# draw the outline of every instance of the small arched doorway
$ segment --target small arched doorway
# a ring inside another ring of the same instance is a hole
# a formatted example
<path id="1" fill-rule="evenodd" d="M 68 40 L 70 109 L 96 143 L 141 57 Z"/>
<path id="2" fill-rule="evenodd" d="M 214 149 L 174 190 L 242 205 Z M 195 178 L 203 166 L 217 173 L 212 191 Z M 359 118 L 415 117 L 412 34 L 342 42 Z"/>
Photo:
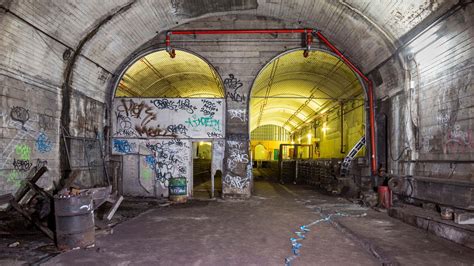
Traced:
<path id="1" fill-rule="evenodd" d="M 221 157 L 223 146 L 225 105 L 223 83 L 213 66 L 196 54 L 182 50 L 176 50 L 176 58 L 171 58 L 165 50 L 156 50 L 138 56 L 125 68 L 116 85 L 111 110 L 111 146 L 112 154 L 118 156 L 122 161 L 122 187 L 124 195 L 156 197 L 168 197 L 170 179 L 186 180 L 186 190 L 181 192 L 189 196 L 193 196 L 194 166 L 198 163 L 200 174 L 211 180 L 212 175 L 223 167 Z M 196 150 L 200 143 L 209 143 L 209 148 L 205 157 Z"/>

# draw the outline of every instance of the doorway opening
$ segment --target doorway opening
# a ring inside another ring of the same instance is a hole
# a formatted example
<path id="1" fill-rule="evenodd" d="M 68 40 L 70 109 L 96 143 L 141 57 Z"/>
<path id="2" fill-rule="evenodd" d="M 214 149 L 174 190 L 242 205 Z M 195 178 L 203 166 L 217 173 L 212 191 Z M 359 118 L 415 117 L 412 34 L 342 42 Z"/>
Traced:
<path id="1" fill-rule="evenodd" d="M 212 174 L 212 170 L 213 148 L 212 142 L 206 141 L 195 141 L 192 146 L 193 146 L 192 160 L 193 168 L 192 166 L 193 172 L 192 184 L 193 190 L 193 198 L 204 199 L 213 198 L 215 195 L 216 187 L 215 189 L 216 182 L 215 178 Z"/>
<path id="2" fill-rule="evenodd" d="M 111 154 L 124 163 L 122 184 L 124 195 L 162 198 L 170 196 L 170 180 L 175 179 L 186 180 L 187 187 L 186 196 L 192 197 L 193 183 L 193 142 L 222 140 L 225 132 L 225 106 L 223 82 L 214 67 L 199 55 L 183 50 L 176 50 L 176 58 L 170 58 L 168 53 L 162 49 L 146 51 L 134 59 L 123 71 L 115 81 L 115 88 L 110 109 L 111 141 Z M 199 178 L 195 178 L 196 185 L 200 183 Z M 208 162 L 207 170 L 210 176 L 210 167 Z M 203 120 L 207 121 L 206 125 L 201 124 Z M 197 173 L 205 170 L 196 170 Z M 209 150 L 209 156 L 213 156 Z"/>

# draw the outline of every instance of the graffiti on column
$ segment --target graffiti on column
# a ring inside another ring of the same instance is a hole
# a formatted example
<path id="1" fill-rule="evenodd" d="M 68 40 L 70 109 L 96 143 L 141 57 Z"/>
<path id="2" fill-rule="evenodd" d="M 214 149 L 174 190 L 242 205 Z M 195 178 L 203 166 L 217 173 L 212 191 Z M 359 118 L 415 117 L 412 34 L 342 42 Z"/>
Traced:
<path id="1" fill-rule="evenodd" d="M 238 88 L 239 89 L 244 85 L 241 81 L 234 77 L 234 74 L 229 74 L 229 77 L 224 80 L 224 86 L 227 93 L 227 98 L 230 98 L 232 101 L 237 102 L 243 102 L 246 100 L 246 96 L 243 94 L 238 92 Z"/>
<path id="2" fill-rule="evenodd" d="M 244 143 L 236 141 L 227 141 L 227 143 L 229 151 L 229 155 L 227 159 L 227 164 L 228 170 L 233 171 L 234 171 L 236 167 L 240 164 L 245 164 L 249 163 L 249 160 L 247 152 L 245 151 L 245 147 Z"/>
<path id="3" fill-rule="evenodd" d="M 238 109 L 229 109 L 228 112 L 230 116 L 230 119 L 236 119 L 242 122 L 246 122 L 247 121 L 246 110 Z"/>
<path id="4" fill-rule="evenodd" d="M 232 189 L 236 189 L 242 191 L 248 187 L 250 182 L 249 183 L 250 179 L 247 177 L 233 176 L 229 174 L 226 174 L 224 178 L 223 182 L 227 185 Z"/>

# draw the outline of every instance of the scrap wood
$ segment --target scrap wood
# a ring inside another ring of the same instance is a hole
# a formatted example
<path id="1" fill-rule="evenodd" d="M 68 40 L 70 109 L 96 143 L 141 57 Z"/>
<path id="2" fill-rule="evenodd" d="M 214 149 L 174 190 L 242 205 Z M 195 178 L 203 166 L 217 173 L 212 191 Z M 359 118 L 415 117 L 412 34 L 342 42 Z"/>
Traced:
<path id="1" fill-rule="evenodd" d="M 107 214 L 106 218 L 110 221 L 114 215 L 124 198 L 120 194 L 115 200 L 110 198 L 108 199 L 111 199 L 107 201 L 112 202 L 113 202 L 113 206 L 109 211 Z"/>
<path id="2" fill-rule="evenodd" d="M 64 189 L 68 189 L 71 187 L 75 180 L 79 175 L 80 171 L 78 170 L 73 170 L 66 179 L 62 179 L 60 183 L 56 189 L 58 192 Z"/>
<path id="3" fill-rule="evenodd" d="M 13 195 L 10 193 L 3 195 L 0 196 L 0 205 L 6 204 L 8 203 L 13 199 L 14 199 Z"/>
<path id="4" fill-rule="evenodd" d="M 45 234 L 50 238 L 54 240 L 54 233 L 47 227 L 41 224 L 38 220 L 31 217 L 16 201 L 12 200 L 10 203 L 13 208 L 21 214 L 29 221 L 32 223 Z"/>
<path id="5" fill-rule="evenodd" d="M 48 170 L 46 166 L 44 166 L 37 170 L 36 167 L 31 170 L 28 174 L 25 180 L 26 182 L 30 182 L 34 185 L 44 173 Z M 25 195 L 30 191 L 30 188 L 25 182 L 18 190 L 13 200 L 14 201 L 18 203 L 22 200 Z M 7 210 L 11 210 L 11 204 L 7 209 Z"/>
<path id="6" fill-rule="evenodd" d="M 39 194 L 46 198 L 50 198 L 50 200 L 53 196 L 49 193 L 47 192 L 42 188 L 35 184 L 30 182 L 31 181 L 27 181 L 26 183 L 30 188 L 31 189 L 38 194 Z"/>

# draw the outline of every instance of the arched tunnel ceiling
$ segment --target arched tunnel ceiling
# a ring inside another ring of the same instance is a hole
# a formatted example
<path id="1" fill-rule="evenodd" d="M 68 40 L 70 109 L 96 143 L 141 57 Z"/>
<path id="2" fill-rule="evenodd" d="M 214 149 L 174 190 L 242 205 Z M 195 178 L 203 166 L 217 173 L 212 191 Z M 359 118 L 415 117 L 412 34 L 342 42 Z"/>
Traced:
<path id="1" fill-rule="evenodd" d="M 260 72 L 255 81 L 251 92 L 250 109 L 250 131 L 264 125 L 276 125 L 282 127 L 291 132 L 303 124 L 309 122 L 317 115 L 325 112 L 332 106 L 340 101 L 353 100 L 363 100 L 364 95 L 362 86 L 358 78 L 347 65 L 337 57 L 326 52 L 317 50 L 310 52 L 308 57 L 304 57 L 302 51 L 298 50 L 283 55 L 273 60 Z"/>
<path id="2" fill-rule="evenodd" d="M 201 0 L 197 1 L 179 0 L 148 0 L 56 1 L 52 0 L 36 1 L 0 0 L 0 5 L 12 14 L 6 13 L 0 20 L 2 24 L 0 35 L 16 44 L 16 49 L 11 51 L 17 58 L 13 63 L 32 77 L 40 77 L 49 84 L 56 87 L 61 87 L 65 79 L 61 72 L 68 67 L 62 55 L 81 48 L 73 69 L 71 87 L 98 101 L 106 101 L 110 92 L 109 81 L 122 70 L 123 65 L 139 49 L 156 38 L 158 33 L 183 26 L 188 28 L 193 22 L 213 17 L 230 18 L 235 21 L 234 28 L 265 28 L 266 23 L 272 19 L 281 21 L 289 27 L 293 25 L 320 30 L 354 63 L 366 74 L 391 55 L 402 44 L 398 41 L 425 19 L 432 21 L 456 4 L 459 0 L 374 1 L 366 0 L 324 0 L 318 1 L 296 0 L 287 1 L 273 0 Z M 21 32 L 25 28 L 30 30 L 30 42 L 22 42 L 20 37 L 16 38 L 9 32 Z M 252 16 L 258 19 L 258 23 L 243 25 L 239 24 L 238 16 Z M 23 23 L 16 22 L 15 16 L 21 17 Z M 207 28 L 221 28 L 218 23 Z M 39 36 L 33 27 L 45 34 Z M 45 63 L 51 67 L 45 68 Z"/>
<path id="3" fill-rule="evenodd" d="M 197 97 L 220 98 L 224 97 L 223 87 L 220 79 L 214 68 L 209 65 L 206 61 L 197 56 L 187 52 L 176 50 L 176 57 L 172 59 L 166 51 L 163 50 L 151 53 L 139 59 L 128 68 L 120 81 L 115 94 L 116 97 L 169 97 L 173 98 L 184 97 Z"/>
<path id="4" fill-rule="evenodd" d="M 310 27 L 319 29 L 366 72 L 370 70 L 387 57 L 397 44 L 398 39 L 432 13 L 440 14 L 458 1 L 456 0 L 379 1 L 361 0 L 338 0 L 308 1 L 304 0 L 282 1 L 252 0 L 224 0 L 220 1 L 208 0 L 193 1 L 183 0 L 153 0 L 143 1 L 127 0 L 77 1 L 61 1 L 47 0 L 43 1 L 3 1 L 6 7 L 43 31 L 75 48 L 86 33 L 94 29 L 94 25 L 108 14 L 112 14 L 129 3 L 131 7 L 102 26 L 96 36 L 86 43 L 82 54 L 113 73 L 125 59 L 144 43 L 156 36 L 157 32 L 170 29 L 193 20 L 216 15 L 241 14 L 278 18 L 284 21 L 299 21 L 302 27 Z"/>

